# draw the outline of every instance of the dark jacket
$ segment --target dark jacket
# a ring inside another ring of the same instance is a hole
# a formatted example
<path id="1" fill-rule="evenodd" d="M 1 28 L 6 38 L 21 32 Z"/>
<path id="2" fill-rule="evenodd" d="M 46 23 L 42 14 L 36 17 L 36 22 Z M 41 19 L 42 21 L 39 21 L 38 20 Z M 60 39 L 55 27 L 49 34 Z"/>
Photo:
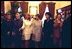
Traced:
<path id="1" fill-rule="evenodd" d="M 13 31 L 14 35 L 12 35 L 12 41 L 15 45 L 16 48 L 20 48 L 21 46 L 21 42 L 22 36 L 20 35 L 22 35 L 20 30 L 19 32 L 20 27 L 21 29 L 22 23 L 21 19 L 17 19 L 19 20 L 14 20 L 13 22 L 13 26 L 12 33 Z"/>
<path id="2" fill-rule="evenodd" d="M 2 24 L 1 25 L 1 30 L 2 34 L 0 34 L 4 36 L 8 35 L 8 33 L 9 31 L 11 36 L 12 28 L 12 21 L 10 20 L 11 21 L 3 20 Z"/>
<path id="3" fill-rule="evenodd" d="M 16 20 L 16 18 L 13 22 L 13 29 L 12 30 L 15 34 L 16 35 L 20 35 L 21 34 L 19 30 L 21 28 L 22 24 L 22 20 L 20 19 Z"/>
<path id="4" fill-rule="evenodd" d="M 12 27 L 12 21 L 8 21 L 4 19 L 1 24 L 1 46 L 5 45 L 7 48 L 11 43 L 11 39 Z"/>
<path id="5" fill-rule="evenodd" d="M 63 24 L 62 31 L 62 44 L 63 48 L 71 48 L 71 17 L 70 17 L 66 19 Z"/>
<path id="6" fill-rule="evenodd" d="M 45 32 L 43 33 L 49 36 L 53 33 L 53 20 L 49 20 L 48 23 L 46 19 L 44 22 L 43 32 Z"/>
<path id="7" fill-rule="evenodd" d="M 44 48 L 52 48 L 53 43 L 51 42 L 53 42 L 51 36 L 53 32 L 53 20 L 49 20 L 48 23 L 46 19 L 44 22 L 43 33 L 44 33 L 43 42 Z"/>

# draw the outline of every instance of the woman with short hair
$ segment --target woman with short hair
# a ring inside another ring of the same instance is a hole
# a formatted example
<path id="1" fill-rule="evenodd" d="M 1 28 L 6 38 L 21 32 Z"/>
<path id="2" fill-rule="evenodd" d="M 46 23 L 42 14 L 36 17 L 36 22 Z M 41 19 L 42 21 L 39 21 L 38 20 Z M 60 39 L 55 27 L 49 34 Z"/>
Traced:
<path id="1" fill-rule="evenodd" d="M 35 48 L 39 48 L 41 43 L 40 44 L 41 39 L 42 27 L 42 21 L 39 19 L 40 15 L 38 14 L 36 14 L 35 18 L 32 22 L 33 28 L 33 35 L 32 39 L 35 43 Z"/>

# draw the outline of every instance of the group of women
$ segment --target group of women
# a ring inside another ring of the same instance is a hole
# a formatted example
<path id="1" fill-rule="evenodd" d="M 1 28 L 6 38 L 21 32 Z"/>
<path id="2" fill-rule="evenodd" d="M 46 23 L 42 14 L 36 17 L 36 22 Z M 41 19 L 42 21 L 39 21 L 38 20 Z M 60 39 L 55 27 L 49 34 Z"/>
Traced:
<path id="1" fill-rule="evenodd" d="M 15 17 L 12 21 L 11 17 L 12 17 L 10 13 L 8 13 L 3 17 L 6 18 L 2 20 L 1 25 L 1 47 L 6 48 L 30 48 L 28 47 L 32 45 L 33 42 L 35 44 L 33 46 L 36 48 L 43 47 L 44 48 L 48 48 L 61 47 L 61 33 L 60 33 L 62 25 L 61 19 L 61 15 L 60 14 L 58 15 L 57 16 L 55 20 L 55 22 L 51 17 L 51 13 L 47 12 L 45 13 L 46 19 L 44 22 L 44 26 L 42 28 L 42 22 L 39 17 L 40 17 L 40 14 L 36 14 L 35 17 L 32 18 L 29 14 L 25 13 L 27 14 L 24 14 L 21 18 L 20 13 L 16 12 L 15 15 Z M 32 40 L 32 43 L 30 43 L 30 40 Z"/>

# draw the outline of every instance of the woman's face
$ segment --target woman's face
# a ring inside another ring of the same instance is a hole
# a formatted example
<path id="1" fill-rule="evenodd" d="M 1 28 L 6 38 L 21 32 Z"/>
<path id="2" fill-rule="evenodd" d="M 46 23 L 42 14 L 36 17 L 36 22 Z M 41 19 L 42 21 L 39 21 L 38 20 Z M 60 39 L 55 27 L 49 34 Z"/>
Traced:
<path id="1" fill-rule="evenodd" d="M 45 14 L 47 20 L 49 17 L 49 15 Z"/>
<path id="2" fill-rule="evenodd" d="M 30 17 L 27 13 L 25 17 L 27 19 L 29 19 Z"/>
<path id="3" fill-rule="evenodd" d="M 11 15 L 7 15 L 6 17 L 9 21 L 11 19 Z"/>
<path id="4" fill-rule="evenodd" d="M 37 15 L 36 18 L 37 19 L 39 19 Z"/>
<path id="5" fill-rule="evenodd" d="M 16 15 L 16 19 L 19 19 L 20 18 L 20 14 L 18 13 L 16 13 L 15 17 Z"/>
<path id="6" fill-rule="evenodd" d="M 61 19 L 61 15 L 58 15 L 58 19 Z"/>

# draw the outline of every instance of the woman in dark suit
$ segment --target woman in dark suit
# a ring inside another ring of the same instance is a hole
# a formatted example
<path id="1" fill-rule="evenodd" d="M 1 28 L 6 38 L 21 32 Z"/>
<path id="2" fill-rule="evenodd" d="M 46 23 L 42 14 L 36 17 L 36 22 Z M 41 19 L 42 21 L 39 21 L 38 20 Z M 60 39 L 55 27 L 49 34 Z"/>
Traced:
<path id="1" fill-rule="evenodd" d="M 53 20 L 49 18 L 51 18 L 51 14 L 48 12 L 45 13 L 46 19 L 44 22 L 43 32 L 44 34 L 43 42 L 44 48 L 52 48 L 52 42 L 53 42 L 51 37 L 53 32 Z"/>
<path id="2" fill-rule="evenodd" d="M 22 20 L 20 18 L 20 14 L 17 12 L 15 15 L 15 19 L 14 19 L 13 23 L 12 36 L 12 40 L 16 48 L 21 48 L 21 31 L 18 30 L 21 28 L 22 24 Z"/>
<path id="3" fill-rule="evenodd" d="M 2 48 L 10 48 L 11 42 L 11 38 L 12 26 L 11 14 L 9 13 L 8 12 L 5 16 L 5 19 L 2 21 L 1 26 L 1 44 Z"/>

